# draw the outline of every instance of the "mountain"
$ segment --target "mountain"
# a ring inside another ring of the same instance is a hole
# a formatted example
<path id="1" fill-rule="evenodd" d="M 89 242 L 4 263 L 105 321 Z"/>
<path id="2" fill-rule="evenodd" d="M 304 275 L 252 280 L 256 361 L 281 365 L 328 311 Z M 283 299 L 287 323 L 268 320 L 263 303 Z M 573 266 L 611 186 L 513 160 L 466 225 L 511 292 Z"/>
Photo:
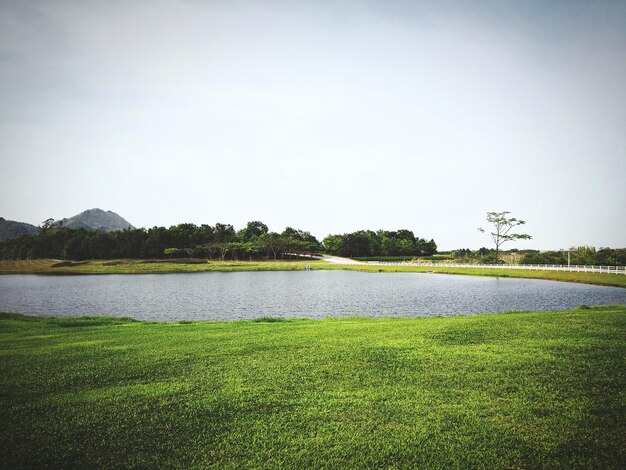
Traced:
<path id="1" fill-rule="evenodd" d="M 18 237 L 24 235 L 31 235 L 36 234 L 39 230 L 39 228 L 33 225 L 26 223 L 8 220 L 0 217 L 0 242 L 6 240 Z"/>
<path id="2" fill-rule="evenodd" d="M 65 218 L 54 222 L 54 226 L 70 228 L 71 229 L 78 229 L 83 228 L 87 230 L 95 230 L 109 232 L 118 230 L 131 229 L 136 228 L 119 215 L 111 211 L 106 211 L 96 208 L 83 212 L 70 218 Z"/>

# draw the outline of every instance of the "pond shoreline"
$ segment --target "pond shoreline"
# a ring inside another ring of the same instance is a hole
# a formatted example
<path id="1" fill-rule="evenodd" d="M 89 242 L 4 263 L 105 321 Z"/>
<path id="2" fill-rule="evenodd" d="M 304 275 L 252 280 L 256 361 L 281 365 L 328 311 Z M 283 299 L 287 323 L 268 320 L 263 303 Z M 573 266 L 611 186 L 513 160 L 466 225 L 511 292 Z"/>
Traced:
<path id="1" fill-rule="evenodd" d="M 0 274 L 34 274 L 57 275 L 104 274 L 164 274 L 208 272 L 275 271 L 296 271 L 305 270 L 308 264 L 312 270 L 345 270 L 367 272 L 398 272 L 429 273 L 533 279 L 578 283 L 611 287 L 619 287 L 626 288 L 626 275 L 597 273 L 517 270 L 511 269 L 447 268 L 443 266 L 373 266 L 361 264 L 349 265 L 340 265 L 317 260 L 281 261 L 208 261 L 200 263 L 194 261 L 186 264 L 184 259 L 170 260 L 90 260 L 67 266 L 52 267 L 60 260 L 44 259 L 40 260 L 0 261 Z"/>
<path id="2" fill-rule="evenodd" d="M 477 317 L 495 317 L 507 315 L 555 314 L 572 312 L 589 313 L 607 310 L 626 314 L 626 304 L 606 304 L 586 305 L 582 304 L 574 308 L 548 311 L 533 311 L 519 310 L 488 313 L 489 312 L 457 315 L 439 315 L 408 317 L 402 316 L 370 316 L 359 314 L 352 314 L 318 317 L 291 317 L 269 316 L 265 315 L 252 318 L 224 320 L 215 319 L 179 320 L 155 320 L 137 319 L 130 316 L 93 315 L 71 316 L 39 315 L 35 313 L 27 313 L 0 311 L 0 323 L 4 320 L 10 320 L 30 322 L 40 322 L 68 327 L 74 326 L 78 327 L 120 325 L 127 323 L 142 323 L 148 325 L 189 325 L 247 323 L 263 323 L 334 322 L 354 321 L 373 322 L 391 322 L 416 321 L 439 319 L 443 320 L 456 318 Z"/>

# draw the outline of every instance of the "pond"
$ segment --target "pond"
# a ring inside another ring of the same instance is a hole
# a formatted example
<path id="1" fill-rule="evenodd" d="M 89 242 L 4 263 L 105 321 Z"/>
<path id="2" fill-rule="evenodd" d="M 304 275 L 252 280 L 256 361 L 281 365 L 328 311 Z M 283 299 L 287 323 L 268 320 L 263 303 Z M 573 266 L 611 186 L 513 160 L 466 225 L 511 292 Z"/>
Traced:
<path id="1" fill-rule="evenodd" d="M 354 271 L 286 272 L 213 272 L 180 274 L 100 275 L 49 276 L 37 275 L 0 275 L 0 311 L 40 315 L 76 316 L 91 315 L 129 316 L 137 319 L 162 321 L 251 319 L 266 316 L 293 318 L 321 318 L 329 316 L 359 315 L 397 317 L 443 316 L 527 310 L 534 311 L 567 309 L 583 304 L 588 305 L 626 303 L 626 289 L 540 280 L 413 273 L 366 273 Z"/>

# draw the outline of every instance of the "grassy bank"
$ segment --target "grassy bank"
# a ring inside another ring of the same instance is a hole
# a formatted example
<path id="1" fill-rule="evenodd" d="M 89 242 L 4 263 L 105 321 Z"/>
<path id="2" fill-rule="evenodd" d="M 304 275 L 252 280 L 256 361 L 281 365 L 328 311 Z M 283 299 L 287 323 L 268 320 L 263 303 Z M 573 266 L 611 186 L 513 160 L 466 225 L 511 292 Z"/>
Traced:
<path id="1" fill-rule="evenodd" d="M 400 266 L 338 265 L 316 260 L 292 261 L 224 261 L 180 260 L 95 260 L 61 263 L 57 260 L 45 260 L 13 261 L 0 261 L 0 274 L 124 274 L 198 272 L 215 271 L 261 271 L 284 270 L 304 270 L 308 264 L 314 269 L 339 270 L 356 270 L 368 272 L 432 272 L 448 274 L 455 274 L 543 279 L 622 287 L 626 287 L 626 275 L 574 272 L 471 268 Z"/>
<path id="2" fill-rule="evenodd" d="M 60 262 L 56 260 L 45 259 L 41 260 L 0 261 L 0 274 L 115 274 L 170 273 L 220 271 L 256 271 L 279 270 L 304 270 L 307 265 L 324 265 L 328 263 L 316 260 L 296 261 L 211 261 L 179 259 L 175 260 L 133 260 L 129 259 L 115 260 L 92 260 L 76 262 Z"/>
<path id="3" fill-rule="evenodd" d="M 164 468 L 217 467 L 353 468 L 357 467 L 456 468 L 623 468 L 626 459 L 626 307 L 605 307 L 561 312 L 500 314 L 452 318 L 307 320 L 212 323 L 151 323 L 107 318 L 75 319 L 47 319 L 0 314 L 0 443 L 0 467 Z"/>
<path id="4" fill-rule="evenodd" d="M 598 273 L 572 272 L 540 270 L 505 269 L 489 268 L 466 268 L 415 266 L 382 266 L 352 265 L 341 266 L 325 265 L 322 269 L 350 269 L 371 272 L 430 272 L 444 274 L 473 275 L 500 277 L 506 277 L 539 279 L 602 285 L 620 287 L 626 287 L 626 275 Z"/>

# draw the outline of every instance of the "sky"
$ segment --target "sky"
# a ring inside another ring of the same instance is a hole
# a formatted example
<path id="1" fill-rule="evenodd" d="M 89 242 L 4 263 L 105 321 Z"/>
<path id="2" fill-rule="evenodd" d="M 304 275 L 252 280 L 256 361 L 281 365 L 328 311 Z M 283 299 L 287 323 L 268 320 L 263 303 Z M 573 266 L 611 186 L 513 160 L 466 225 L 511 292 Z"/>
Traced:
<path id="1" fill-rule="evenodd" d="M 487 226 L 485 212 L 506 211 L 527 222 L 523 229 L 534 238 L 508 245 L 512 248 L 558 249 L 581 245 L 626 247 L 626 2 L 620 1 L 304 1 L 210 1 L 190 0 L 122 1 L 0 1 L 0 217 L 37 224 L 50 217 L 58 219 L 95 207 L 116 212 L 138 227 L 167 226 L 179 223 L 230 223 L 239 229 L 251 220 L 261 220 L 276 232 L 290 226 L 309 231 L 318 237 L 362 229 L 411 229 L 418 237 L 435 239 L 440 249 L 490 247 L 490 238 L 476 229 Z"/>

